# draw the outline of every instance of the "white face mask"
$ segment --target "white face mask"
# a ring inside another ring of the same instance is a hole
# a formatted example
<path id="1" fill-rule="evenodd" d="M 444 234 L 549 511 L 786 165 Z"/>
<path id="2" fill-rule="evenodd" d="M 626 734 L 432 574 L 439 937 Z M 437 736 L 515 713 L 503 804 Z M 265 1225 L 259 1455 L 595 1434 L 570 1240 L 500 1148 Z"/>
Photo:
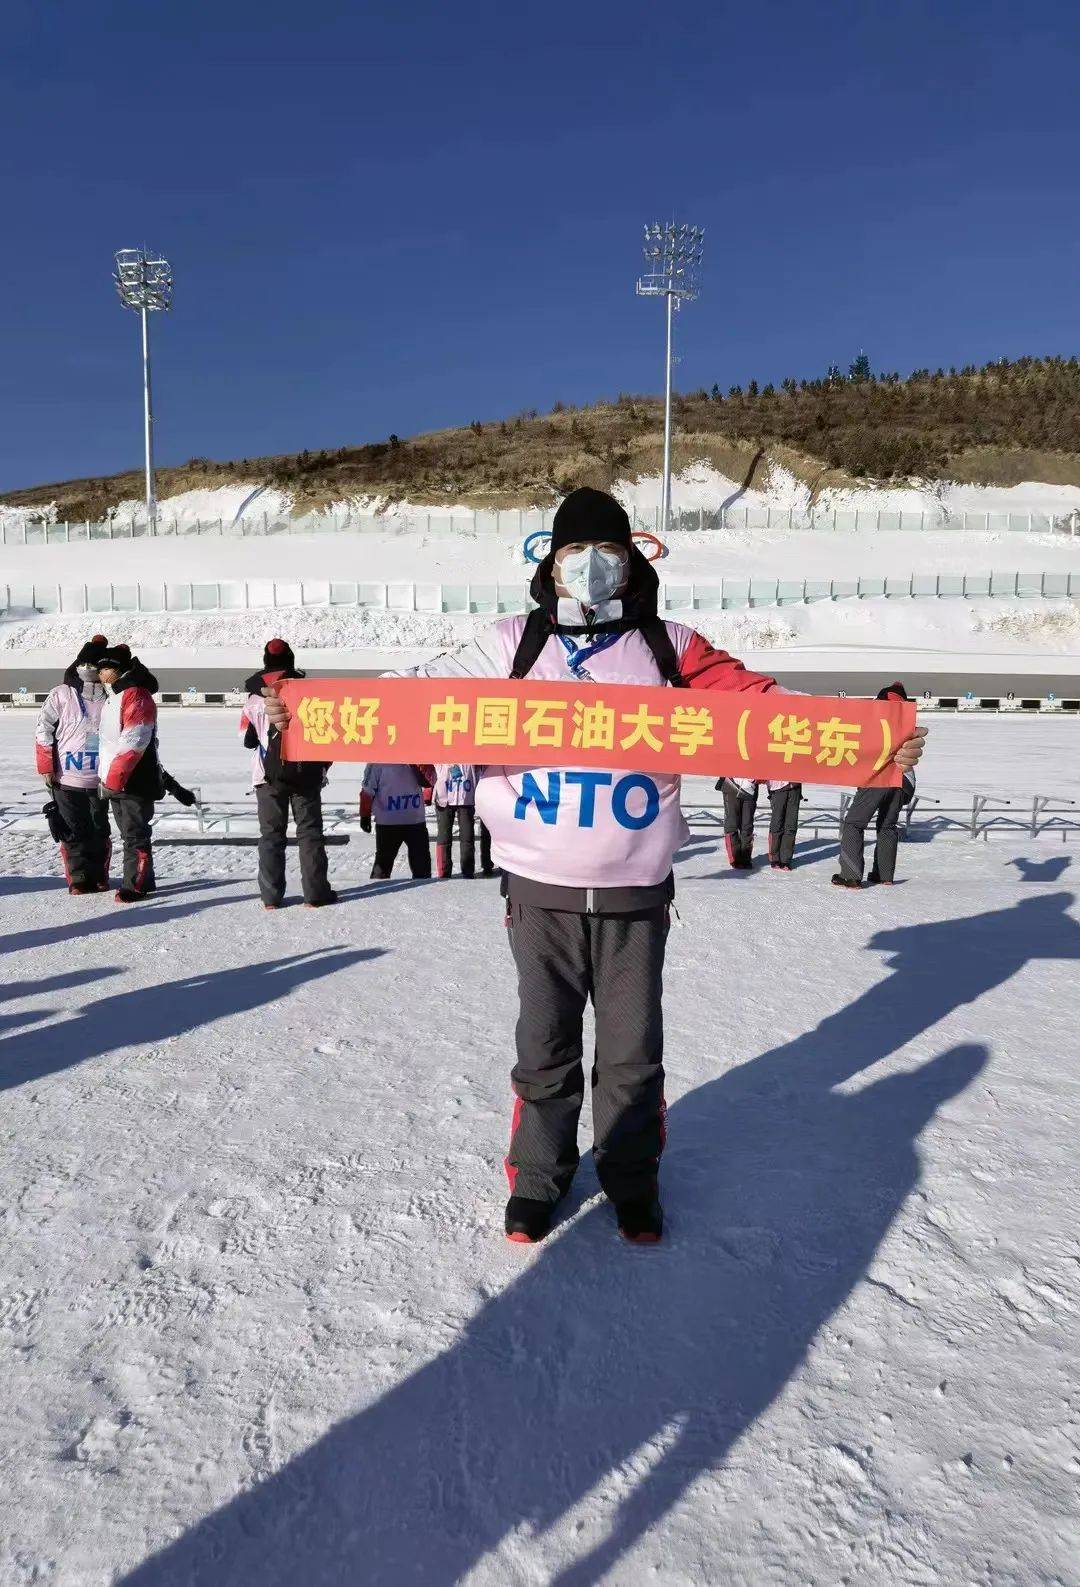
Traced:
<path id="1" fill-rule="evenodd" d="M 99 677 L 98 670 L 96 666 L 92 664 L 79 664 L 76 669 L 79 677 L 84 683 L 90 683 L 97 682 Z"/>
<path id="2" fill-rule="evenodd" d="M 559 579 L 568 593 L 586 607 L 594 607 L 612 598 L 623 585 L 626 575 L 626 559 L 621 553 L 608 551 L 594 545 L 566 556 L 558 568 Z"/>

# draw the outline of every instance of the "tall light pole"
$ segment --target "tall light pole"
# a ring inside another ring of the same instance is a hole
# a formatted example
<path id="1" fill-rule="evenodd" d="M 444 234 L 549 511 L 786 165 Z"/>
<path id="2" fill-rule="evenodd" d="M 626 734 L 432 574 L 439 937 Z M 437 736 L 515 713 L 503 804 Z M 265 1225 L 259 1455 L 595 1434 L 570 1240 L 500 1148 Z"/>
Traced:
<path id="1" fill-rule="evenodd" d="M 646 225 L 644 229 L 644 256 L 647 268 L 636 284 L 637 295 L 662 295 L 666 301 L 664 452 L 662 490 L 661 530 L 668 531 L 670 515 L 671 471 L 672 316 L 683 302 L 693 300 L 698 294 L 696 276 L 702 260 L 704 228 L 672 222 Z"/>
<path id="2" fill-rule="evenodd" d="M 153 457 L 153 427 L 150 354 L 149 314 L 155 311 L 166 311 L 171 307 L 173 280 L 170 264 L 164 258 L 154 257 L 145 248 L 119 250 L 115 256 L 114 279 L 122 305 L 139 312 L 141 320 L 144 390 L 145 495 L 149 534 L 156 531 L 157 509 Z"/>

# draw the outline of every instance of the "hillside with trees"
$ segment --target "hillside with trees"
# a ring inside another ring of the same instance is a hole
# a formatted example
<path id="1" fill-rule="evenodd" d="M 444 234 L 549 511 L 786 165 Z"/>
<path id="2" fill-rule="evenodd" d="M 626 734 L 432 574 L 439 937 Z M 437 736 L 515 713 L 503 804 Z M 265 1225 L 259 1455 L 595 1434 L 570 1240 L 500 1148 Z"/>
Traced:
<path id="1" fill-rule="evenodd" d="M 1027 480 L 1080 485 L 1080 362 L 1074 357 L 1004 359 L 984 366 L 876 374 L 862 353 L 845 373 L 835 366 L 816 379 L 787 378 L 778 385 L 714 386 L 675 398 L 674 466 L 705 460 L 741 484 L 759 483 L 771 462 L 781 463 L 814 489 L 843 483 L 947 478 L 975 483 L 1008 485 Z M 270 484 L 292 493 L 300 510 L 358 496 L 491 507 L 536 506 L 583 483 L 602 487 L 659 471 L 662 453 L 662 402 L 655 396 L 625 395 L 579 408 L 558 403 L 545 415 L 532 410 L 504 419 L 404 438 L 393 435 L 367 444 L 228 462 L 196 458 L 179 467 L 159 469 L 159 497 L 237 482 Z M 141 496 L 140 471 L 103 478 L 77 480 L 8 493 L 0 501 L 27 506 L 55 504 L 60 518 L 104 518 L 123 500 Z"/>

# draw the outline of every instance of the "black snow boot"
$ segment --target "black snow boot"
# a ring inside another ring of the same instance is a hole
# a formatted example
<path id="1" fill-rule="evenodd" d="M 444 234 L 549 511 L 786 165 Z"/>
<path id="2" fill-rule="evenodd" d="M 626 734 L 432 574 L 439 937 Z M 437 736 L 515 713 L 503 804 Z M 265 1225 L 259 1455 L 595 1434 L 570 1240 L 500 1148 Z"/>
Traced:
<path id="1" fill-rule="evenodd" d="M 508 1200 L 505 1213 L 505 1231 L 508 1239 L 517 1243 L 536 1243 L 544 1239 L 550 1231 L 556 1204 L 513 1195 Z"/>
<path id="2" fill-rule="evenodd" d="M 663 1212 L 658 1197 L 654 1195 L 616 1204 L 616 1215 L 619 1233 L 623 1238 L 632 1243 L 657 1243 L 663 1236 Z"/>
<path id="3" fill-rule="evenodd" d="M 846 878 L 840 873 L 836 873 L 831 877 L 832 885 L 845 888 L 852 889 L 861 890 L 863 884 L 858 880 Z"/>

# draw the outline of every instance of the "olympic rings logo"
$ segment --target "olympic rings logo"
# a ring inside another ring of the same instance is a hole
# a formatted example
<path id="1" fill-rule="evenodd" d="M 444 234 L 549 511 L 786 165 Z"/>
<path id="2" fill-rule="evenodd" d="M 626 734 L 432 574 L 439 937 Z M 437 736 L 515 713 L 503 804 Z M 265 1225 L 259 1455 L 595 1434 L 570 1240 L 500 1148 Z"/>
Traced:
<path id="1" fill-rule="evenodd" d="M 549 530 L 536 530 L 526 537 L 523 543 L 523 550 L 526 560 L 533 564 L 539 564 L 547 554 L 550 544 L 551 535 Z M 656 535 L 646 531 L 635 531 L 632 537 L 633 541 L 651 563 L 667 557 L 668 549 Z"/>

